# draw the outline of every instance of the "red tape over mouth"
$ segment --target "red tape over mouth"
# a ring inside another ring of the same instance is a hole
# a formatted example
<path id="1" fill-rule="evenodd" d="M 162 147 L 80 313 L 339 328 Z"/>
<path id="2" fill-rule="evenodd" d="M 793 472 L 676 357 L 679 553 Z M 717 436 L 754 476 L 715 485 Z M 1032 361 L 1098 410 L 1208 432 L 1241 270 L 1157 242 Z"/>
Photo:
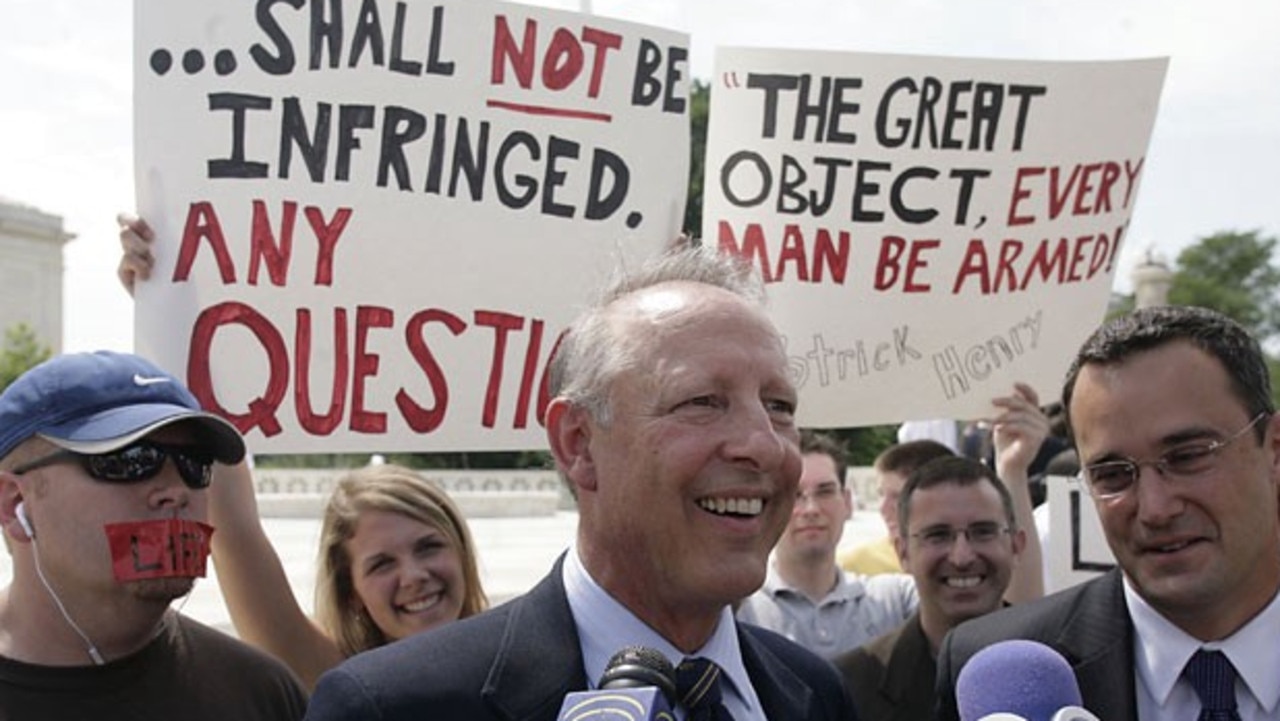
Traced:
<path id="1" fill-rule="evenodd" d="M 192 578 L 205 576 L 207 559 L 210 553 L 210 540 L 215 528 L 206 523 L 172 518 L 168 519 L 107 524 L 103 527 L 108 537 L 115 578 L 122 582 L 160 578 Z"/>

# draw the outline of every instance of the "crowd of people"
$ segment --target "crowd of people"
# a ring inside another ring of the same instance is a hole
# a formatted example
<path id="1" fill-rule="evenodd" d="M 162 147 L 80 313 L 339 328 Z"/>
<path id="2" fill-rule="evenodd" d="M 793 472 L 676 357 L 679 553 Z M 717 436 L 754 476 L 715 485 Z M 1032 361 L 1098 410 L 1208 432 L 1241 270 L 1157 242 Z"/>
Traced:
<path id="1" fill-rule="evenodd" d="M 763 307 L 763 286 L 748 268 L 727 255 L 684 244 L 621 276 L 572 323 L 548 371 L 547 446 L 579 506 L 576 537 L 543 580 L 523 596 L 489 609 L 466 520 L 446 493 L 408 468 L 363 468 L 341 478 L 324 509 L 313 620 L 302 611 L 259 520 L 244 440 L 229 423 L 204 411 L 179 380 L 136 355 L 105 352 L 61 355 L 27 372 L 0 395 L 0 523 L 15 572 L 0 596 L 0 719 L 418 719 L 557 719 L 566 694 L 596 688 L 619 648 L 643 646 L 664 656 L 675 670 L 670 699 L 680 719 L 960 719 L 955 688 L 965 661 L 1002 639 L 1036 639 L 1060 653 L 1078 681 L 1084 707 L 1104 719 L 1216 718 L 1275 719 L 1280 702 L 1280 652 L 1270 640 L 1280 628 L 1280 438 L 1265 355 L 1235 322 L 1208 310 L 1174 307 L 1143 310 L 1108 321 L 1083 345 L 1062 388 L 1061 415 L 1118 567 L 1098 579 L 1046 596 L 1041 545 L 1034 513 L 1033 470 L 1064 449 L 1036 391 L 1023 383 L 993 402 L 986 463 L 932 440 L 906 438 L 875 459 L 886 536 L 838 559 L 842 531 L 854 510 L 844 450 L 832 436 L 796 426 L 797 400 L 782 339 Z M 211 556 L 239 640 L 205 627 L 169 606 L 188 592 Z M 143 221 L 123 219 L 120 279 L 130 289 L 150 275 L 152 234 Z"/>

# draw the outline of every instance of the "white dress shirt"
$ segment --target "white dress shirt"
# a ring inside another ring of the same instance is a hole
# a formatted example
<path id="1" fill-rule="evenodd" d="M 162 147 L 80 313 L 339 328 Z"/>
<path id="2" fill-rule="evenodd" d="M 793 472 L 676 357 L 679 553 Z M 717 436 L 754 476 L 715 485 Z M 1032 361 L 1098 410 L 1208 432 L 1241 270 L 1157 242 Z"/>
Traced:
<path id="1" fill-rule="evenodd" d="M 1280 701 L 1280 602 L 1280 593 L 1256 616 L 1228 638 L 1212 642 L 1201 642 L 1176 626 L 1157 612 L 1134 590 L 1126 576 L 1124 584 L 1125 598 L 1135 629 L 1135 653 L 1138 717 L 1142 721 L 1162 721 L 1168 719 L 1196 719 L 1202 706 L 1190 683 L 1182 677 L 1182 671 L 1193 654 L 1200 648 L 1223 651 L 1238 673 L 1235 691 L 1241 721 L 1263 721 L 1280 718 L 1276 711 Z"/>

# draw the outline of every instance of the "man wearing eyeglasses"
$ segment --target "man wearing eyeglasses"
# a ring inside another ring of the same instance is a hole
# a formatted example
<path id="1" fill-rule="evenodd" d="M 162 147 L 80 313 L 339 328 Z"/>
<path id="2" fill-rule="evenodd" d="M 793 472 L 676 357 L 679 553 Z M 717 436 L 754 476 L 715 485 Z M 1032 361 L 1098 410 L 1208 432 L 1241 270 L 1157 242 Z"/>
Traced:
<path id="1" fill-rule="evenodd" d="M 936 655 L 946 633 L 962 622 L 992 612 L 1000 607 L 1027 542 L 1027 532 L 1017 524 L 1014 500 L 1007 488 L 986 465 L 970 459 L 952 456 L 928 461 L 910 475 L 899 498 L 895 546 L 903 567 L 912 575 L 920 596 L 919 611 L 899 627 L 834 660 L 845 680 L 860 716 L 885 721 L 927 721 L 932 718 L 935 704 Z"/>
<path id="2" fill-rule="evenodd" d="M 741 604 L 737 618 L 774 630 L 828 658 L 834 658 L 900 626 L 917 608 L 917 594 L 915 581 L 907 574 L 879 574 L 872 576 L 844 572 L 836 563 L 836 552 L 844 526 L 853 510 L 844 482 L 846 467 L 842 449 L 828 436 L 808 432 L 802 435 L 803 471 L 791 520 L 776 548 L 766 584 Z M 1011 395 L 993 399 L 992 423 L 998 472 L 1014 491 L 1014 508 L 1024 527 L 1034 527 L 1027 471 L 1049 432 L 1049 420 L 1039 407 L 1037 392 L 1027 384 L 1017 383 Z M 1008 599 L 1017 603 L 1043 596 L 1039 541 L 1033 536 L 1023 552 L 1026 562 L 1009 584 Z"/>
<path id="3" fill-rule="evenodd" d="M 790 520 L 773 553 L 773 560 L 763 587 L 743 601 L 737 611 L 737 619 L 773 630 L 827 659 L 842 654 L 897 626 L 914 611 L 918 602 L 914 583 L 906 574 L 882 574 L 871 576 L 844 573 L 836 564 L 836 550 L 854 507 L 851 492 L 846 486 L 847 464 L 843 448 L 830 436 L 805 429 L 801 435 L 802 471 Z"/>
<path id="4" fill-rule="evenodd" d="M 979 649 L 1001 639 L 1024 638 L 1045 642 L 1071 663 L 1087 709 L 1108 721 L 1130 719 L 1274 719 L 1280 711 L 1280 601 L 1280 503 L 1280 423 L 1274 413 L 1267 363 L 1256 341 L 1236 323 L 1215 312 L 1197 308 L 1169 307 L 1147 309 L 1109 321 L 1084 344 L 1067 376 L 1062 399 L 1082 464 L 1081 478 L 1088 487 L 1119 569 L 1035 603 L 1010 609 L 961 625 L 946 638 L 939 660 L 939 718 L 958 718 L 953 689 L 961 666 Z"/>
<path id="5" fill-rule="evenodd" d="M 59 356 L 28 371 L 0 394 L 0 525 L 13 560 L 13 580 L 0 594 L 0 719 L 244 719 L 270 721 L 302 718 L 306 696 L 292 675 L 274 659 L 169 609 L 170 602 L 187 594 L 198 576 L 204 575 L 212 528 L 206 524 L 207 494 L 213 463 L 237 463 L 246 452 L 240 434 L 227 422 L 201 411 L 195 398 L 173 377 L 135 355 L 103 352 Z"/>

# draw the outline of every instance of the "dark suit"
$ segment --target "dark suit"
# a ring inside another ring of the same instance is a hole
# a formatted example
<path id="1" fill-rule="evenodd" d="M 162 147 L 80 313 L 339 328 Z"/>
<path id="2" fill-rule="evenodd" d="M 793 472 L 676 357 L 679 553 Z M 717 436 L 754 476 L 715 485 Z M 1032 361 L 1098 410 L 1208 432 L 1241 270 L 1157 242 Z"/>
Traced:
<path id="1" fill-rule="evenodd" d="M 322 677 L 310 702 L 306 718 L 312 721 L 379 719 L 383 721 L 486 721 L 554 721 L 566 694 L 588 688 L 579 641 L 562 582 L 562 558 L 547 577 L 527 594 L 480 615 L 355 656 Z M 826 661 L 776 634 L 745 624 L 739 626 L 739 640 L 745 667 L 768 718 L 783 721 L 840 721 L 857 718 L 835 670 Z"/>
<path id="2" fill-rule="evenodd" d="M 962 624 L 946 636 L 938 657 L 938 718 L 942 721 L 952 721 L 959 718 L 954 695 L 956 679 L 963 664 L 977 651 L 997 641 L 1019 638 L 1043 642 L 1061 653 L 1072 666 L 1081 691 L 1085 708 L 1106 721 L 1137 721 L 1135 688 L 1134 631 L 1123 596 L 1123 582 L 1120 570 L 1113 570 L 1102 576 L 1031 603 L 1017 605 Z"/>
<path id="3" fill-rule="evenodd" d="M 834 661 L 844 680 L 860 717 L 879 721 L 930 721 L 934 715 L 936 663 L 920 622 L 918 611 L 902 625 L 862 646 L 837 657 Z"/>

